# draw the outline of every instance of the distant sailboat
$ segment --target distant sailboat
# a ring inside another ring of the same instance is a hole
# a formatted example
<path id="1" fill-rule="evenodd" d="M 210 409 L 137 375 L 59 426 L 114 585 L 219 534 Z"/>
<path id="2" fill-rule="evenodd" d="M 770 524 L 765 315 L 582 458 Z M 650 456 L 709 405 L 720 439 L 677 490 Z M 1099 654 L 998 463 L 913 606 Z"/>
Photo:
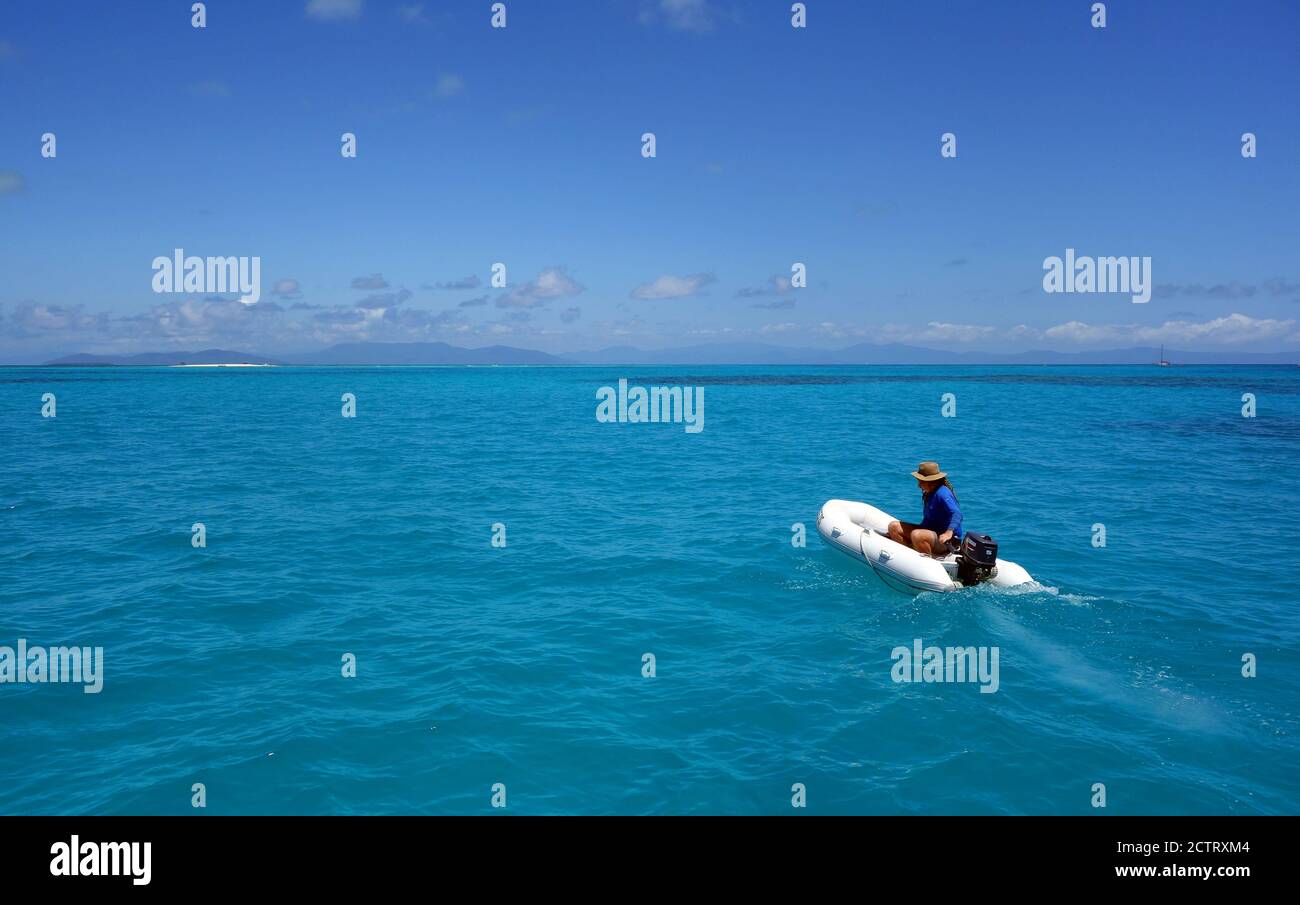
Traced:
<path id="1" fill-rule="evenodd" d="M 1169 360 L 1165 359 L 1164 352 L 1164 348 L 1162 343 L 1160 353 L 1160 357 L 1156 365 L 1163 367 L 1170 367 L 1172 363 Z"/>

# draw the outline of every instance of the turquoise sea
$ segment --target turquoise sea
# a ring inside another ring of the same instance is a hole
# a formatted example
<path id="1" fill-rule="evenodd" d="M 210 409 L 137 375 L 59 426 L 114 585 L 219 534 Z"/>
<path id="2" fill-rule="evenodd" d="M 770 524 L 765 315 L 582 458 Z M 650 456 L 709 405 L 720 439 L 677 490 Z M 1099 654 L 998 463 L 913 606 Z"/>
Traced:
<path id="1" fill-rule="evenodd" d="M 1300 810 L 1300 621 L 1297 599 L 1300 368 L 625 367 L 541 368 L 0 369 L 0 644 L 103 647 L 103 691 L 89 695 L 75 684 L 0 684 L 0 813 L 791 813 L 792 785 L 804 784 L 808 813 L 1293 814 Z M 1038 580 L 1028 588 L 905 597 L 820 541 L 814 526 L 821 503 L 840 496 L 913 518 L 921 506 L 910 472 L 921 459 L 937 459 L 950 474 L 970 529 L 988 533 Z M 704 386 L 706 429 L 695 435 L 674 424 L 598 424 L 595 391 L 622 378 L 636 384 Z M 923 643 L 999 648 L 999 690 L 983 695 L 973 683 L 894 683 L 892 649 Z M 357 417 L 341 417 L 342 394 L 355 393 Z M 957 417 L 941 417 L 942 394 L 955 394 Z M 195 782 L 206 788 L 206 811 L 191 807 Z M 1256 418 L 1242 417 L 1243 393 L 1256 395 Z M 41 417 L 44 393 L 55 394 L 57 417 Z M 491 807 L 496 783 L 506 787 L 505 811 Z M 795 523 L 807 526 L 807 547 L 792 545 Z M 192 546 L 193 524 L 206 526 L 206 547 Z M 344 654 L 355 655 L 357 676 L 341 676 Z M 1105 784 L 1106 809 L 1093 808 L 1095 783 Z"/>

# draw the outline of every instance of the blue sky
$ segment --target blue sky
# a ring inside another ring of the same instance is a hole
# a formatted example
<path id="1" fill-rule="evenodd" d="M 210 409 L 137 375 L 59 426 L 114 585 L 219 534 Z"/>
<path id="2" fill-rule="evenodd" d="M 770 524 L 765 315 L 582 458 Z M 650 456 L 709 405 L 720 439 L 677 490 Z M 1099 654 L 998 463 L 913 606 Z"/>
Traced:
<path id="1" fill-rule="evenodd" d="M 0 360 L 29 361 L 67 352 L 229 347 L 275 354 L 359 339 L 502 343 L 561 353 L 624 344 L 652 348 L 734 340 L 821 347 L 895 341 L 947 349 L 1110 348 L 1165 342 L 1174 348 L 1263 350 L 1300 349 L 1300 116 L 1300 3 L 1149 0 L 1107 3 L 1107 28 L 1090 27 L 1090 2 L 864 2 L 809 0 L 807 29 L 790 28 L 790 2 L 703 0 L 507 0 L 508 27 L 491 29 L 488 0 L 210 0 L 205 29 L 191 28 L 189 2 L 5 2 L 0 25 Z M 262 302 L 244 306 L 233 296 L 154 294 L 151 261 L 179 247 L 194 255 L 257 255 L 262 261 Z M 1155 296 L 1144 306 L 1121 294 L 1044 294 L 1043 259 L 1069 248 L 1091 255 L 1151 256 Z M 808 265 L 807 288 L 784 286 L 794 261 Z M 488 287 L 492 263 L 506 263 L 509 288 Z M 341 133 L 357 134 L 357 158 L 340 157 Z M 1258 157 L 1241 157 L 1241 133 L 1257 134 Z M 942 133 L 957 135 L 957 158 L 940 157 Z M 56 133 L 58 157 L 40 156 L 42 133 Z M 658 157 L 641 157 L 641 134 L 655 132 Z"/>

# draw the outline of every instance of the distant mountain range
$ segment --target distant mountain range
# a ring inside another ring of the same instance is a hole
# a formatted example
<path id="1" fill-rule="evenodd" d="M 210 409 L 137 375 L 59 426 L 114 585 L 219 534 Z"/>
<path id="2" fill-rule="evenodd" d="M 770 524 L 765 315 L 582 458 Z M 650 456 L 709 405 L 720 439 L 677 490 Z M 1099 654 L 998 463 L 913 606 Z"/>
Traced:
<path id="1" fill-rule="evenodd" d="M 211 349 L 194 352 L 185 351 L 171 352 L 150 352 L 131 355 L 113 355 L 82 353 L 60 358 L 46 363 L 47 366 L 135 366 L 154 367 L 187 364 L 282 364 L 283 362 L 260 355 L 224 350 Z"/>
<path id="2" fill-rule="evenodd" d="M 253 353 L 212 349 L 200 351 L 153 352 L 130 355 L 77 354 L 47 362 L 47 366 L 162 366 L 206 364 L 335 365 L 521 365 L 570 364 L 574 362 L 545 353 L 499 345 L 476 349 L 461 348 L 444 343 L 362 343 L 336 344 L 314 353 L 275 358 Z"/>
<path id="3" fill-rule="evenodd" d="M 361 342 L 335 345 L 318 352 L 292 359 L 292 363 L 315 365 L 560 365 L 572 363 L 559 357 L 542 352 L 498 345 L 474 349 L 457 347 L 444 343 L 388 343 Z"/>
<path id="4" fill-rule="evenodd" d="M 568 356 L 573 362 L 588 364 L 677 364 L 870 365 L 1093 364 L 1151 365 L 1159 360 L 1161 353 L 1158 347 L 1136 347 L 1125 349 L 1072 352 L 1041 350 L 1014 353 L 956 352 L 891 343 L 885 344 L 860 343 L 837 350 L 780 347 L 757 343 L 727 343 L 695 346 L 656 351 L 647 351 L 629 347 L 615 347 L 592 352 L 579 352 Z M 1166 349 L 1164 356 L 1175 364 L 1300 364 L 1300 350 L 1276 353 L 1218 352 L 1181 352 Z"/>
<path id="5" fill-rule="evenodd" d="M 276 358 L 252 353 L 212 349 L 199 351 L 152 352 L 129 355 L 76 354 L 45 363 L 49 366 L 163 366 L 189 364 L 354 365 L 744 365 L 902 365 L 1057 364 L 1062 365 L 1111 364 L 1136 365 L 1153 364 L 1161 353 L 1154 347 L 1078 352 L 1033 351 L 1013 353 L 953 352 L 896 344 L 861 343 L 837 350 L 791 348 L 755 343 L 710 344 L 660 350 L 646 350 L 625 346 L 573 353 L 562 357 L 538 351 L 499 345 L 472 349 L 441 343 L 394 343 L 362 342 L 333 345 L 317 352 Z M 1222 352 L 1183 352 L 1167 349 L 1164 356 L 1176 364 L 1300 364 L 1300 350 L 1272 353 Z"/>

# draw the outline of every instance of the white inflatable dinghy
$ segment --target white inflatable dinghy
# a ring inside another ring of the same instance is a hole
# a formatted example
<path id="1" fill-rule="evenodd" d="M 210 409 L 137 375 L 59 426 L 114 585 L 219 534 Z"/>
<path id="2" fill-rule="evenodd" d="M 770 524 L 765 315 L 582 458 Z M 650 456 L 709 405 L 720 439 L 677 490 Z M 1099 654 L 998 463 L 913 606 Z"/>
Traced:
<path id="1" fill-rule="evenodd" d="M 868 565 L 889 587 L 909 593 L 955 590 L 967 586 L 959 574 L 961 553 L 951 553 L 942 558 L 931 557 L 891 540 L 887 533 L 892 516 L 866 503 L 834 499 L 824 504 L 817 518 L 818 531 L 827 544 Z M 998 587 L 1011 587 L 1033 581 L 1024 568 L 998 557 L 991 572 L 975 583 L 985 583 Z"/>

